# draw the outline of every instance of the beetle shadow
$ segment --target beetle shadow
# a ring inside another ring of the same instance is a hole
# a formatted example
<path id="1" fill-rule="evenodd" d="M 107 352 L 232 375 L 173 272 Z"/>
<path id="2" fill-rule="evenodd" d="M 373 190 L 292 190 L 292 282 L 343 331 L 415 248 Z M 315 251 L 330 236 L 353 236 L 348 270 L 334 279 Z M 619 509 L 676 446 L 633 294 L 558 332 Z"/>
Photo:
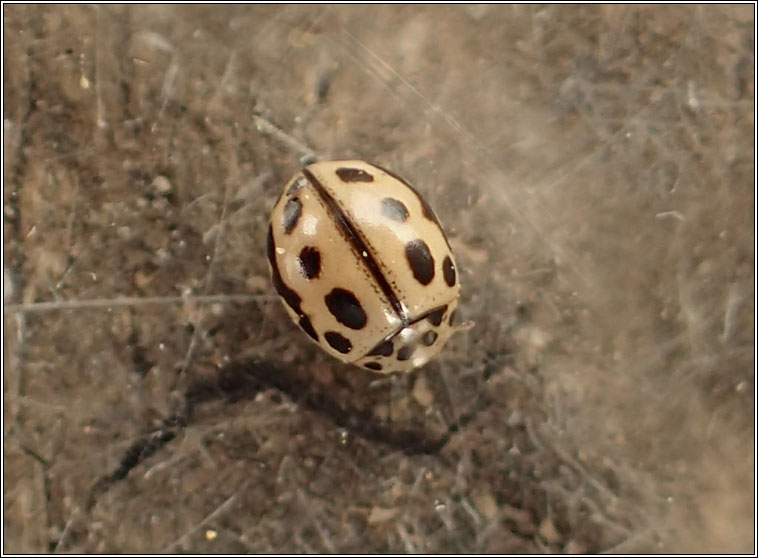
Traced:
<path id="1" fill-rule="evenodd" d="M 159 427 L 143 434 L 128 447 L 115 470 L 97 480 L 90 492 L 87 502 L 87 510 L 91 509 L 102 494 L 127 476 L 129 472 L 168 444 L 181 433 L 184 428 L 191 424 L 196 410 L 209 403 L 221 401 L 226 405 L 254 399 L 262 391 L 274 389 L 288 397 L 301 407 L 324 417 L 336 426 L 368 441 L 384 445 L 407 455 L 438 454 L 462 425 L 459 421 L 444 430 L 405 425 L 397 422 L 380 420 L 369 410 L 350 405 L 325 389 L 314 389 L 314 382 L 294 372 L 292 366 L 273 362 L 267 359 L 247 358 L 233 361 L 222 367 L 214 375 L 196 380 L 187 387 L 181 407 L 176 413 L 164 420 Z"/>
<path id="2" fill-rule="evenodd" d="M 288 371 L 292 368 L 268 360 L 252 358 L 233 362 L 220 369 L 216 379 L 198 382 L 190 386 L 186 395 L 187 405 L 190 410 L 204 403 L 221 399 L 228 403 L 232 403 L 253 398 L 263 390 L 273 388 L 287 396 L 300 406 L 327 418 L 336 426 L 372 442 L 383 444 L 409 455 L 438 453 L 450 439 L 446 433 L 377 419 L 370 411 L 354 406 L 346 405 L 343 399 L 324 389 L 314 389 L 314 382 L 308 378 L 296 377 Z"/>

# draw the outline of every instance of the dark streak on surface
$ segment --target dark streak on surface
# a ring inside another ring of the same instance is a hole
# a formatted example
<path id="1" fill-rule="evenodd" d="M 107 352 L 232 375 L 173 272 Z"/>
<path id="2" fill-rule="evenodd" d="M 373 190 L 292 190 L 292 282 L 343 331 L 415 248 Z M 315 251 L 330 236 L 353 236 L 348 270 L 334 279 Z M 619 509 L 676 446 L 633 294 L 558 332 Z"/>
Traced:
<path id="1" fill-rule="evenodd" d="M 189 423 L 190 406 L 186 404 L 182 411 L 164 421 L 161 427 L 143 436 L 128 447 L 118 466 L 113 472 L 98 479 L 91 489 L 87 502 L 87 509 L 91 509 L 100 495 L 105 492 L 115 483 L 125 478 L 131 470 L 158 451 L 176 437 L 183 428 Z"/>

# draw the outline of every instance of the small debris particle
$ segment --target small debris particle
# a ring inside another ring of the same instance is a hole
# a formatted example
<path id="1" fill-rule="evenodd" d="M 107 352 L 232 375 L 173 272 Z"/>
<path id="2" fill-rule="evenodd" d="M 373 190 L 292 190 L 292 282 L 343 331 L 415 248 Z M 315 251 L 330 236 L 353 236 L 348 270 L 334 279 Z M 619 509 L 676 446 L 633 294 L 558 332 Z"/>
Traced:
<path id="1" fill-rule="evenodd" d="M 216 530 L 211 529 L 207 529 L 209 530 L 206 530 L 205 535 L 207 540 L 212 541 L 216 539 L 218 534 Z"/>
<path id="2" fill-rule="evenodd" d="M 4 303 L 9 303 L 13 299 L 14 293 L 14 286 L 13 276 L 8 268 L 4 268 L 3 287 Z"/>
<path id="3" fill-rule="evenodd" d="M 133 276 L 134 285 L 141 289 L 148 287 L 154 278 L 154 274 L 146 270 L 142 269 L 138 269 Z"/>
<path id="4" fill-rule="evenodd" d="M 571 540 L 564 546 L 564 552 L 567 554 L 586 554 L 587 552 L 586 547 L 580 543 L 573 540 Z"/>
<path id="5" fill-rule="evenodd" d="M 511 506 L 505 505 L 502 509 L 503 518 L 512 521 L 517 524 L 519 530 L 525 534 L 530 534 L 535 532 L 535 526 L 532 521 L 531 516 L 527 511 L 517 508 Z"/>
<path id="6" fill-rule="evenodd" d="M 415 382 L 412 394 L 417 403 L 423 407 L 426 408 L 430 406 L 434 399 L 433 394 L 429 388 L 428 384 L 425 377 L 422 376 Z"/>
<path id="7" fill-rule="evenodd" d="M 374 409 L 374 415 L 377 420 L 387 421 L 389 417 L 389 409 L 387 405 L 382 404 L 378 404 Z"/>
<path id="8" fill-rule="evenodd" d="M 331 386 L 334 382 L 334 375 L 331 369 L 325 366 L 316 366 L 313 370 L 313 376 L 315 381 L 319 384 L 326 386 Z"/>
<path id="9" fill-rule="evenodd" d="M 546 517 L 540 524 L 538 530 L 538 534 L 546 543 L 551 544 L 555 544 L 561 541 L 561 537 L 554 524 L 550 518 Z"/>
<path id="10" fill-rule="evenodd" d="M 488 520 L 492 520 L 497 516 L 499 509 L 496 501 L 490 490 L 477 490 L 472 495 L 472 500 L 476 508 L 482 516 Z"/>
<path id="11" fill-rule="evenodd" d="M 171 184 L 168 178 L 162 175 L 159 175 L 153 180 L 152 185 L 157 192 L 161 194 L 166 194 L 170 192 L 172 188 Z"/>
<path id="12" fill-rule="evenodd" d="M 394 518 L 397 513 L 397 509 L 391 508 L 387 508 L 373 507 L 368 518 L 368 523 L 373 525 L 374 524 L 383 523 L 388 521 Z"/>
<path id="13" fill-rule="evenodd" d="M 269 280 L 265 277 L 261 275 L 250 275 L 245 282 L 245 286 L 246 290 L 253 292 L 266 292 L 269 286 Z"/>

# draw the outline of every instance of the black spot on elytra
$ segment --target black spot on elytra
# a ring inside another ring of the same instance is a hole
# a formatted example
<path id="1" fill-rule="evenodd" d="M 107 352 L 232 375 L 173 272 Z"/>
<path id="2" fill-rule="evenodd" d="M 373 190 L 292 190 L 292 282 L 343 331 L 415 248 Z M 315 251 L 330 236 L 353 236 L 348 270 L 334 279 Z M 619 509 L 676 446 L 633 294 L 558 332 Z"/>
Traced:
<path id="1" fill-rule="evenodd" d="M 414 276 L 422 285 L 428 285 L 434 277 L 434 260 L 426 243 L 420 239 L 416 239 L 406 244 L 405 249 L 405 255 Z"/>
<path id="2" fill-rule="evenodd" d="M 438 339 L 438 335 L 435 331 L 431 330 L 425 333 L 422 338 L 422 343 L 426 346 L 430 346 Z"/>
<path id="3" fill-rule="evenodd" d="M 376 362 L 369 362 L 364 365 L 364 366 L 369 369 L 377 371 L 381 371 L 382 370 L 382 366 L 380 363 Z"/>
<path id="4" fill-rule="evenodd" d="M 415 194 L 419 201 L 422 207 L 422 215 L 429 220 L 440 226 L 437 216 L 429 204 L 421 195 L 410 183 L 400 176 L 382 167 L 378 167 L 385 171 L 388 174 L 401 182 Z"/>
<path id="5" fill-rule="evenodd" d="M 446 236 L 436 215 L 432 208 L 416 189 L 407 181 L 402 177 L 379 165 L 372 163 L 374 167 L 378 168 L 402 183 L 416 196 L 420 203 L 424 217 L 433 222 L 439 227 L 445 241 L 448 245 L 449 249 L 449 243 Z"/>
<path id="6" fill-rule="evenodd" d="M 326 305 L 332 315 L 336 318 L 338 322 L 352 329 L 358 330 L 363 328 L 366 324 L 367 320 L 366 314 L 355 295 L 350 291 L 339 288 L 335 288 L 324 297 Z"/>
<path id="7" fill-rule="evenodd" d="M 424 217 L 431 221 L 440 226 L 439 221 L 435 213 L 431 207 L 425 199 L 417 192 L 415 192 L 421 204 Z"/>
<path id="8" fill-rule="evenodd" d="M 302 315 L 299 320 L 299 324 L 304 331 L 313 339 L 318 342 L 318 336 L 310 320 L 306 315 Z"/>
<path id="9" fill-rule="evenodd" d="M 383 342 L 373 349 L 369 354 L 369 356 L 391 356 L 394 350 L 392 340 L 388 340 Z"/>
<path id="10" fill-rule="evenodd" d="M 451 249 L 449 242 L 445 233 L 435 213 L 431 207 L 425 199 L 414 189 L 409 186 L 414 192 L 417 196 L 421 204 L 422 208 L 422 212 L 425 217 L 429 220 L 436 224 L 440 231 L 449 249 Z"/>
<path id="11" fill-rule="evenodd" d="M 436 224 L 441 229 L 440 223 L 434 211 L 427 201 L 421 195 L 415 188 L 406 183 L 407 186 L 411 189 L 418 199 L 421 205 L 422 209 L 422 213 L 426 219 Z"/>
<path id="12" fill-rule="evenodd" d="M 382 211 L 383 215 L 393 220 L 400 222 L 405 222 L 409 215 L 407 208 L 403 203 L 396 199 L 388 197 L 382 200 Z"/>
<path id="13" fill-rule="evenodd" d="M 290 234 L 296 225 L 302 213 L 302 204 L 298 198 L 293 198 L 288 200 L 283 210 L 282 225 L 284 228 L 286 234 Z"/>
<path id="14" fill-rule="evenodd" d="M 307 184 L 307 180 L 304 176 L 300 175 L 294 180 L 287 191 L 287 196 L 293 196 Z"/>
<path id="15" fill-rule="evenodd" d="M 344 182 L 373 182 L 374 177 L 363 169 L 343 167 L 339 167 L 336 171 L 337 176 Z"/>
<path id="16" fill-rule="evenodd" d="M 444 258 L 443 264 L 443 276 L 445 281 L 447 285 L 451 287 L 455 285 L 456 279 L 456 271 L 451 259 L 449 255 Z"/>
<path id="17" fill-rule="evenodd" d="M 273 236 L 273 227 L 270 225 L 268 229 L 267 238 L 267 254 L 270 265 L 273 270 L 277 268 L 275 257 L 275 248 Z M 277 271 L 278 274 L 278 268 Z"/>
<path id="18" fill-rule="evenodd" d="M 405 346 L 399 349 L 397 355 L 397 361 L 406 361 L 410 359 L 415 349 L 415 346 L 408 345 L 410 346 Z"/>
<path id="19" fill-rule="evenodd" d="M 277 292 L 285 301 L 296 314 L 302 318 L 304 315 L 301 309 L 301 299 L 299 295 L 285 284 L 282 279 L 276 261 L 272 227 L 270 225 L 267 240 L 267 253 L 272 273 L 272 281 Z"/>
<path id="20" fill-rule="evenodd" d="M 321 256 L 319 250 L 314 247 L 307 246 L 302 249 L 298 257 L 298 263 L 301 274 L 307 279 L 312 279 L 319 276 L 321 268 Z"/>
<path id="21" fill-rule="evenodd" d="M 267 238 L 267 253 L 271 269 L 272 277 L 272 281 L 277 292 L 299 317 L 299 324 L 304 331 L 312 338 L 318 342 L 318 336 L 308 316 L 304 314 L 301 308 L 301 299 L 299 295 L 285 284 L 282 279 L 278 267 L 275 256 L 275 249 L 273 237 L 273 230 L 270 225 Z"/>
<path id="22" fill-rule="evenodd" d="M 329 331 L 324 334 L 324 336 L 329 345 L 337 351 L 343 354 L 349 353 L 352 349 L 352 345 L 349 339 L 346 338 L 337 332 Z"/>
<path id="23" fill-rule="evenodd" d="M 447 306 L 443 306 L 432 311 L 426 317 L 429 322 L 435 326 L 439 326 L 441 323 L 446 310 L 447 310 Z"/>
<path id="24" fill-rule="evenodd" d="M 453 326 L 454 323 L 457 317 L 457 309 L 454 309 L 451 313 L 448 320 L 448 325 Z"/>

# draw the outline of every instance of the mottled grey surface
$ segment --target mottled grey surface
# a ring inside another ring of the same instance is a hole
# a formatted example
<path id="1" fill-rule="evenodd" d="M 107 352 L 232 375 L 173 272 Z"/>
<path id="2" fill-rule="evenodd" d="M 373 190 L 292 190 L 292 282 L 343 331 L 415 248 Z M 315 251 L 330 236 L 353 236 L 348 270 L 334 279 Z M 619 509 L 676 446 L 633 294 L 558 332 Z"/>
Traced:
<path id="1" fill-rule="evenodd" d="M 751 551 L 753 546 L 754 326 L 754 77 L 753 6 L 449 6 L 233 6 L 5 6 L 4 11 L 4 266 L 4 552 L 634 552 Z M 382 379 L 341 365 L 318 350 L 289 320 L 269 284 L 265 250 L 267 214 L 286 179 L 310 157 L 370 159 L 410 179 L 432 204 L 446 227 L 460 270 L 463 316 L 477 325 L 454 340 L 438 361 L 409 376 Z"/>

